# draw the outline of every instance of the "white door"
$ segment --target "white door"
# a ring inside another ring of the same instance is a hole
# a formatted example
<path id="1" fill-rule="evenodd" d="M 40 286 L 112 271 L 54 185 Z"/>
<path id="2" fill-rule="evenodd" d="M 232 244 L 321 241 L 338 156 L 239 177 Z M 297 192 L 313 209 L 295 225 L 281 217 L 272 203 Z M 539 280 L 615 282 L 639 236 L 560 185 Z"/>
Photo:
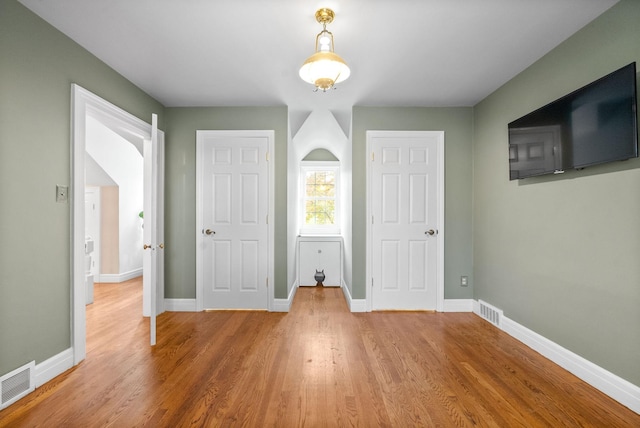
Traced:
<path id="1" fill-rule="evenodd" d="M 143 266 L 143 315 L 150 317 L 150 345 L 156 345 L 156 316 L 163 311 L 164 285 L 163 267 L 164 263 L 164 246 L 163 239 L 164 223 L 163 210 L 164 204 L 163 200 L 164 192 L 164 143 L 163 136 L 157 129 L 157 115 L 153 114 L 152 119 L 151 140 L 144 140 L 144 216 L 143 239 L 144 243 Z"/>
<path id="2" fill-rule="evenodd" d="M 444 138 L 443 132 L 371 132 L 367 134 L 370 153 L 370 235 L 371 309 L 376 310 L 436 310 L 438 294 L 438 269 L 440 257 L 438 242 L 444 239 L 439 231 L 441 226 L 440 185 L 441 170 L 439 151 Z"/>
<path id="3" fill-rule="evenodd" d="M 198 174 L 197 268 L 204 309 L 268 309 L 268 285 L 269 237 L 268 218 L 270 197 L 268 155 L 272 132 L 220 131 L 197 131 L 197 158 Z"/>

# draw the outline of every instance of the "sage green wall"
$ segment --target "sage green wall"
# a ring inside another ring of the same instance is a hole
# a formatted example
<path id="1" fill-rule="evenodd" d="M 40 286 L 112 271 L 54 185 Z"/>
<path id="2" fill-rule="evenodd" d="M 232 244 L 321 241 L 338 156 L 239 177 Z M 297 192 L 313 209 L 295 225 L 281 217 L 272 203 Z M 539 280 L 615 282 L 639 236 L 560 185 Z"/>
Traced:
<path id="1" fill-rule="evenodd" d="M 55 184 L 70 185 L 70 110 L 71 84 L 76 83 L 149 122 L 152 112 L 158 113 L 162 124 L 163 107 L 89 53 L 14 0 L 0 0 L 0 184 L 0 339 L 0 374 L 6 373 L 32 360 L 40 363 L 70 347 L 70 302 L 71 290 L 70 265 L 70 203 L 55 203 Z"/>
<path id="2" fill-rule="evenodd" d="M 507 123 L 612 71 L 633 61 L 640 61 L 640 1 L 623 0 L 483 101 L 475 107 L 474 156 L 474 260 L 475 298 L 484 300 L 504 310 L 506 316 L 585 358 L 635 384 L 640 386 L 640 159 L 568 172 L 561 176 L 542 177 L 510 182 L 508 178 Z"/>
<path id="3" fill-rule="evenodd" d="M 195 298 L 196 294 L 196 130 L 275 130 L 275 156 L 274 160 L 275 176 L 275 268 L 274 277 L 276 298 L 287 298 L 287 107 L 218 107 L 196 108 L 166 108 L 167 132 L 166 136 L 165 215 L 165 296 L 169 298 Z"/>
<path id="4" fill-rule="evenodd" d="M 472 109 L 467 107 L 452 108 L 390 107 L 354 107 L 353 112 L 353 265 L 352 298 L 364 299 L 366 295 L 365 283 L 366 273 L 366 130 L 432 130 L 445 132 L 445 259 L 444 286 L 446 299 L 469 299 L 473 297 L 472 258 L 472 148 L 473 116 Z M 469 277 L 469 287 L 460 287 L 460 278 L 463 274 Z"/>

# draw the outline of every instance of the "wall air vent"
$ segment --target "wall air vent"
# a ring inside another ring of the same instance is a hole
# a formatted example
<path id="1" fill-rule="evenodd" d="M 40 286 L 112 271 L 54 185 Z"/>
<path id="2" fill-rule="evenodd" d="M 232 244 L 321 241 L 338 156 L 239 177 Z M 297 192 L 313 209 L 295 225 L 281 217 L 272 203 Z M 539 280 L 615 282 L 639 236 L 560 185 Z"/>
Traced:
<path id="1" fill-rule="evenodd" d="M 35 360 L 1 377 L 0 378 L 0 409 L 3 409 L 31 392 L 35 390 Z"/>
<path id="2" fill-rule="evenodd" d="M 479 311 L 478 315 L 482 318 L 491 323 L 501 329 L 501 323 L 503 315 L 503 311 L 479 299 Z"/>

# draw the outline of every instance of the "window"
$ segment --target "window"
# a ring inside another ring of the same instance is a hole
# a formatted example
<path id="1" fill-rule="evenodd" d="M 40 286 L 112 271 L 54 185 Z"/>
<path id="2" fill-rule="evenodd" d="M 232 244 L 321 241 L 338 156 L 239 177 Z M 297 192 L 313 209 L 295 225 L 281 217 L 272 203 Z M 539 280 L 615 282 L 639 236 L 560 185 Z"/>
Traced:
<path id="1" fill-rule="evenodd" d="M 316 233 L 323 234 L 336 234 L 340 232 L 339 225 L 339 164 L 335 162 L 303 162 L 301 169 L 301 226 L 301 233 L 312 234 Z"/>

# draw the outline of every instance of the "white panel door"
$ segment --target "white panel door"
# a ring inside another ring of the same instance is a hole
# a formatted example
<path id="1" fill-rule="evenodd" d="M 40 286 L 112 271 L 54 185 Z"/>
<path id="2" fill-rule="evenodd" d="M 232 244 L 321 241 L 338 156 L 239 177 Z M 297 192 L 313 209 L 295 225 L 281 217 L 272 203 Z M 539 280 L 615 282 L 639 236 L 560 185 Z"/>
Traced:
<path id="1" fill-rule="evenodd" d="M 156 343 L 156 315 L 163 312 L 164 290 L 164 245 L 163 240 L 164 234 L 164 214 L 163 210 L 164 204 L 164 143 L 163 134 L 157 129 L 157 115 L 153 114 L 152 119 L 151 140 L 144 140 L 144 198 L 143 205 L 144 219 L 143 238 L 144 242 L 143 265 L 143 315 L 150 317 L 150 343 L 153 347 Z"/>
<path id="2" fill-rule="evenodd" d="M 371 306 L 373 310 L 436 310 L 437 299 L 438 239 L 439 212 L 438 201 L 438 139 L 442 137 L 442 133 L 374 133 L 368 142 L 371 152 L 370 178 L 371 244 L 370 252 L 371 290 Z"/>
<path id="3" fill-rule="evenodd" d="M 241 132 L 236 136 L 224 131 L 198 131 L 199 193 L 200 221 L 198 227 L 198 237 L 200 248 L 197 267 L 202 279 L 203 309 L 268 309 L 268 249 L 269 175 L 267 155 L 269 147 L 268 136 L 243 136 Z"/>

